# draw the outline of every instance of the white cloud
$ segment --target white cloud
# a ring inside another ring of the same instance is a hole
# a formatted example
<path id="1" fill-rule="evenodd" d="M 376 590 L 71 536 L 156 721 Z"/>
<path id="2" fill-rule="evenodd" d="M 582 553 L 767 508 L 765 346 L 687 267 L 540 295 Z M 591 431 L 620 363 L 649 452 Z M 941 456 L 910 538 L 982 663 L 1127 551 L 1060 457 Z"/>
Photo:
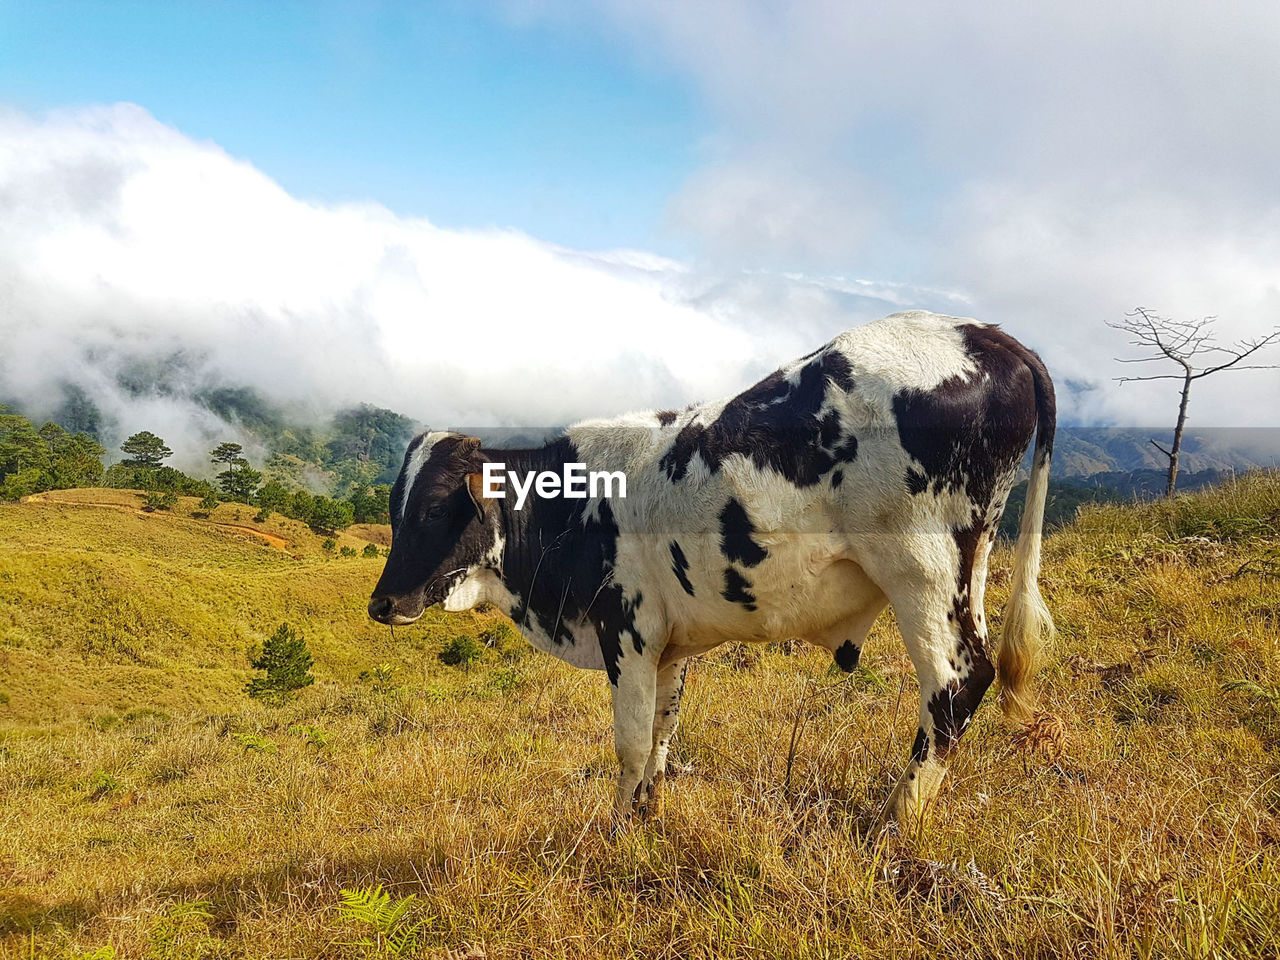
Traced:
<path id="1" fill-rule="evenodd" d="M 1253 0 L 1228 5 L 1180 0 L 1159 4 L 1086 0 L 1071 4 L 1008 2 L 886 4 L 829 0 L 717 0 L 689 5 L 612 0 L 601 7 L 549 2 L 546 16 L 594 15 L 613 25 L 644 60 L 664 62 L 694 78 L 716 123 L 705 144 L 706 162 L 672 200 L 671 220 L 699 237 L 711 262 L 765 264 L 903 280 L 958 291 L 981 318 L 999 322 L 1043 352 L 1061 384 L 1094 385 L 1080 395 L 1066 388 L 1066 415 L 1125 423 L 1163 423 L 1173 415 L 1167 385 L 1111 385 L 1124 341 L 1103 325 L 1139 304 L 1181 318 L 1218 314 L 1224 336 L 1256 336 L 1280 323 L 1280 198 L 1274 157 L 1280 156 L 1280 75 L 1275 68 L 1280 5 Z M 1280 374 L 1251 373 L 1204 380 L 1193 395 L 1192 423 L 1274 425 L 1280 422 Z"/>
<path id="2" fill-rule="evenodd" d="M 201 463 L 210 442 L 233 432 L 192 399 L 209 385 L 248 385 L 276 400 L 321 414 L 360 400 L 388 406 L 432 424 L 549 425 L 625 409 L 672 405 L 731 392 L 850 325 L 919 299 L 887 288 L 755 274 L 698 272 L 651 254 L 623 251 L 600 254 L 559 249 L 516 232 L 447 230 L 370 205 L 318 205 L 293 198 L 262 173 L 210 143 L 194 141 L 131 104 L 31 116 L 0 113 L 0 393 L 46 413 L 57 404 L 64 383 L 81 384 L 124 434 L 146 427 L 166 437 L 184 464 Z M 121 384 L 140 363 L 165 372 L 162 391 L 130 392 Z"/>

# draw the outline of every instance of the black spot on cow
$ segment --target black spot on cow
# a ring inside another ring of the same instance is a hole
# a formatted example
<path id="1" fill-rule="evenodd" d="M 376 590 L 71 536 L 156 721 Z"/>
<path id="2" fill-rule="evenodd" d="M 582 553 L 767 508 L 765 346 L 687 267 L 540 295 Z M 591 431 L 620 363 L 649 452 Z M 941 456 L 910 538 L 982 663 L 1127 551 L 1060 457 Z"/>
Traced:
<path id="1" fill-rule="evenodd" d="M 830 483 L 833 489 L 841 487 L 844 475 L 842 470 L 837 469 L 831 474 Z"/>
<path id="2" fill-rule="evenodd" d="M 677 417 L 677 412 L 670 410 L 664 410 L 656 413 L 656 417 L 662 426 L 668 426 L 672 424 Z"/>
<path id="3" fill-rule="evenodd" d="M 973 376 L 953 376 L 931 390 L 904 390 L 893 397 L 893 408 L 901 445 L 917 462 L 905 479 L 913 495 L 932 489 L 935 493 L 964 490 L 974 502 L 985 507 L 993 498 L 1000 480 L 1017 467 L 1033 436 L 1037 435 L 1037 452 L 1051 450 L 1054 427 L 1055 406 L 1051 382 L 1038 356 L 995 327 L 972 325 L 961 327 L 967 353 L 975 368 Z"/>
<path id="4" fill-rule="evenodd" d="M 728 502 L 719 515 L 721 534 L 720 544 L 722 553 L 730 560 L 739 562 L 748 567 L 754 567 L 767 558 L 767 551 L 752 539 L 751 535 L 755 529 L 744 507 L 736 499 L 730 498 Z"/>
<path id="5" fill-rule="evenodd" d="M 851 640 L 846 640 L 834 653 L 835 664 L 844 672 L 853 672 L 857 667 L 860 657 L 860 647 Z"/>
<path id="6" fill-rule="evenodd" d="M 841 422 L 839 414 L 833 409 L 820 421 L 819 430 L 819 436 L 822 447 L 831 448 L 836 447 L 841 435 Z"/>
<path id="7" fill-rule="evenodd" d="M 672 569 L 680 585 L 689 596 L 695 596 L 695 591 L 687 574 L 689 563 L 677 541 L 672 540 L 669 545 L 669 549 L 672 559 Z"/>
<path id="8" fill-rule="evenodd" d="M 757 610 L 756 598 L 750 590 L 750 582 L 733 567 L 727 567 L 724 574 L 725 588 L 722 592 L 722 596 L 729 602 L 740 604 L 748 611 L 753 611 Z"/>
<path id="9" fill-rule="evenodd" d="M 929 746 L 929 739 L 922 728 L 918 728 L 917 733 L 914 739 L 910 755 L 911 760 L 921 763 L 925 762 L 928 756 Z"/>
<path id="10" fill-rule="evenodd" d="M 619 664 L 624 640 L 629 638 L 636 653 L 642 653 L 644 649 L 644 640 L 636 625 L 635 619 L 643 600 L 640 592 L 629 598 L 620 585 L 612 584 L 600 590 L 588 614 L 588 618 L 596 630 L 606 670 L 611 683 L 616 686 L 620 672 Z"/>
<path id="11" fill-rule="evenodd" d="M 953 530 L 960 558 L 955 592 L 946 619 L 956 629 L 955 647 L 950 656 L 951 668 L 960 675 L 930 697 L 927 708 L 933 720 L 934 736 L 938 751 L 944 755 L 955 745 L 994 679 L 996 670 L 987 656 L 982 626 L 973 609 L 971 598 L 971 587 L 977 553 L 985 539 L 986 531 L 978 520 L 969 526 Z"/>
<path id="12" fill-rule="evenodd" d="M 587 621 L 596 627 L 607 668 L 614 678 L 623 638 L 642 645 L 643 641 L 635 626 L 635 613 L 643 598 L 627 595 L 611 581 L 616 560 L 618 529 L 608 501 L 597 501 L 594 514 L 584 514 L 587 501 L 562 498 L 531 498 L 523 510 L 514 510 L 509 499 L 493 501 L 492 518 L 505 542 L 500 573 L 504 582 L 519 599 L 508 611 L 517 626 L 533 628 L 547 635 L 555 644 L 573 644 L 577 641 L 568 623 Z M 520 471 L 562 470 L 563 464 L 582 460 L 569 438 L 561 437 L 542 448 L 494 451 L 512 469 Z M 486 528 L 486 544 L 493 545 L 493 531 Z"/>
<path id="13" fill-rule="evenodd" d="M 759 469 L 771 469 L 800 487 L 815 484 L 837 463 L 856 457 L 857 441 L 843 435 L 838 416 L 832 410 L 821 416 L 829 385 L 840 391 L 850 391 L 854 384 L 850 360 L 837 350 L 828 347 L 806 360 L 790 378 L 779 370 L 729 401 L 715 420 L 705 425 L 694 420 L 681 429 L 659 463 L 671 481 L 683 479 L 696 452 L 712 472 L 717 471 L 726 458 L 735 454 L 747 458 Z"/>

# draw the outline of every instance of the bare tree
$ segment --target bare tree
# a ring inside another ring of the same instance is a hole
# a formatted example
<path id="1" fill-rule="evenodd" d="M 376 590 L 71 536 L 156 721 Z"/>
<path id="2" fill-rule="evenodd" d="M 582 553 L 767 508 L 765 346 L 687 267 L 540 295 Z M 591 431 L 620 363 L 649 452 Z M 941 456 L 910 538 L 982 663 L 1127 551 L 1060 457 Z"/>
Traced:
<path id="1" fill-rule="evenodd" d="M 1164 374 L 1125 376 L 1114 378 L 1121 382 L 1170 379 L 1182 381 L 1180 404 L 1171 447 L 1167 449 L 1154 439 L 1150 441 L 1169 461 L 1165 496 L 1172 496 L 1176 487 L 1179 455 L 1187 416 L 1190 389 L 1194 381 L 1228 369 L 1239 370 L 1274 369 L 1278 364 L 1241 364 L 1267 346 L 1280 340 L 1280 327 L 1265 336 L 1238 341 L 1228 346 L 1217 345 L 1213 329 L 1218 317 L 1210 316 L 1187 322 L 1165 318 L 1140 306 L 1120 321 L 1106 321 L 1108 326 L 1130 335 L 1130 344 L 1143 348 L 1150 355 L 1134 358 L 1116 358 L 1118 362 L 1138 364 L 1170 360 L 1181 368 L 1181 372 Z"/>

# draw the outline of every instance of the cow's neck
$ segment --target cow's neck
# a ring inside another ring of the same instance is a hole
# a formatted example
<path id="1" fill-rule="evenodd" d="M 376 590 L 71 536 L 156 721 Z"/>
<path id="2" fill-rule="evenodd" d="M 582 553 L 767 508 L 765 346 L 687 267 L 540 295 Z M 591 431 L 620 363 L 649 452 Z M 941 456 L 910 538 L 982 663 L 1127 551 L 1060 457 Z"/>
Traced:
<path id="1" fill-rule="evenodd" d="M 514 493 L 508 489 L 508 497 L 497 500 L 498 520 L 504 541 L 501 578 L 507 589 L 527 603 L 535 596 L 562 589 L 566 560 L 573 556 L 574 539 L 580 528 L 580 516 L 585 501 L 559 497 L 542 499 L 531 492 L 522 509 L 516 510 Z M 562 437 L 540 448 L 511 450 L 486 450 L 485 454 L 489 460 L 504 462 L 505 469 L 523 476 L 527 472 L 551 471 L 560 474 L 565 464 L 576 461 L 577 454 L 568 439 Z"/>

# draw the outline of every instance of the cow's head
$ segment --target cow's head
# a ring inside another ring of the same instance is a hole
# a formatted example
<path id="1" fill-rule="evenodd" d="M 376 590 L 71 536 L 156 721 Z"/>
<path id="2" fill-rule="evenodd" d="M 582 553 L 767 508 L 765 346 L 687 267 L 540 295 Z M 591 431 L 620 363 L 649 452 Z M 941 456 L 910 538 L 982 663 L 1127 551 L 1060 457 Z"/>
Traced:
<path id="1" fill-rule="evenodd" d="M 501 543 L 490 502 L 481 497 L 481 472 L 484 458 L 480 450 L 480 440 L 458 434 L 437 432 L 420 434 L 408 447 L 402 470 L 390 494 L 392 544 L 389 557 L 367 608 L 371 618 L 394 626 L 416 621 L 426 608 L 442 602 L 450 610 L 469 609 L 482 597 L 484 576 L 498 563 Z"/>

